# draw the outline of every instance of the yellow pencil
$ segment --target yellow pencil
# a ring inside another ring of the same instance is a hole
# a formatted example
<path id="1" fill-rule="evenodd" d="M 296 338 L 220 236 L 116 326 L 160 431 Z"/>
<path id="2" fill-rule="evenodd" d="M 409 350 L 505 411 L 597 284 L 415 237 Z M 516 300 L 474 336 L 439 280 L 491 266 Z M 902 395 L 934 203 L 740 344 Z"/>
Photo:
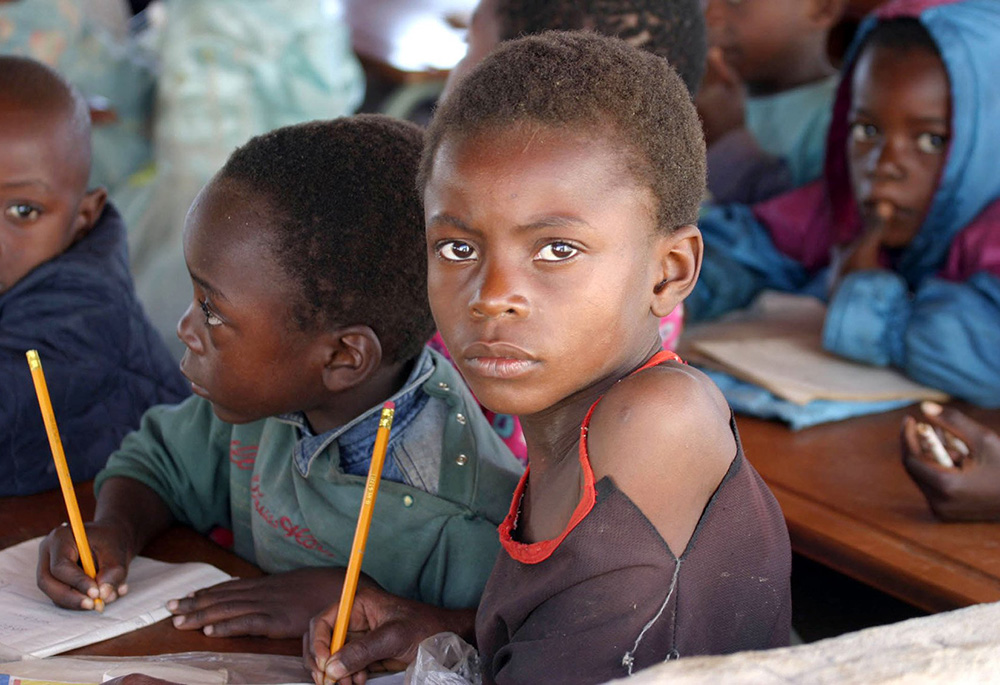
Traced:
<path id="1" fill-rule="evenodd" d="M 344 645 L 366 544 L 385 457 L 394 413 L 394 402 L 388 401 L 383 405 L 364 494 L 343 587 L 330 649 L 331 654 L 340 650 Z"/>
<path id="2" fill-rule="evenodd" d="M 48 438 L 62 492 L 84 572 L 96 582 L 96 570 L 67 464 L 40 360 L 37 350 L 29 350 L 26 354 Z M 94 600 L 94 608 L 98 611 L 103 611 L 104 605 L 102 599 L 98 598 Z"/>

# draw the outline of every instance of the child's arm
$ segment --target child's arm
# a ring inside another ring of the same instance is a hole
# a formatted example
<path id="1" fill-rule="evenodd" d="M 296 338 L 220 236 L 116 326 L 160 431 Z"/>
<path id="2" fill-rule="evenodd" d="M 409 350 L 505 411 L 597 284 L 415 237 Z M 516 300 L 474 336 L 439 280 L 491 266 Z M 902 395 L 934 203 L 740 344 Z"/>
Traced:
<path id="1" fill-rule="evenodd" d="M 808 273 L 800 264 L 778 250 L 767 229 L 755 217 L 750 207 L 743 205 L 731 205 L 706 209 L 698 223 L 706 247 L 698 281 L 692 293 L 685 301 L 686 318 L 690 321 L 706 320 L 717 317 L 731 310 L 747 306 L 760 291 L 768 288 L 792 292 L 802 287 L 808 279 Z"/>
<path id="2" fill-rule="evenodd" d="M 891 271 L 877 269 L 851 273 L 844 278 L 830 302 L 823 333 L 823 344 L 827 350 L 845 357 L 880 366 L 892 365 L 899 368 L 912 379 L 983 406 L 1000 407 L 1000 277 L 981 271 L 962 284 L 930 277 L 912 295 L 901 276 Z"/>
<path id="3" fill-rule="evenodd" d="M 97 508 L 94 521 L 88 524 L 88 537 L 95 554 L 102 594 L 111 600 L 121 594 L 120 587 L 125 581 L 128 563 L 148 541 L 174 520 L 184 521 L 204 532 L 214 523 L 226 523 L 228 514 L 228 433 L 220 423 L 213 420 L 211 406 L 199 398 L 192 398 L 176 406 L 158 406 L 147 411 L 138 430 L 126 436 L 117 452 L 111 455 L 105 468 L 96 476 Z M 58 604 L 71 608 L 89 608 L 84 595 L 92 590 L 93 582 L 74 569 L 78 552 L 67 530 L 56 529 L 41 547 L 38 573 L 39 587 Z"/>
<path id="4" fill-rule="evenodd" d="M 88 577 L 78 565 L 79 553 L 70 528 L 64 525 L 52 531 L 39 548 L 38 585 L 56 604 L 65 608 L 90 610 L 99 596 L 106 604 L 127 593 L 126 580 L 128 565 L 148 541 L 164 530 L 173 519 L 165 503 L 145 485 L 127 478 L 113 478 L 106 482 L 99 495 L 94 520 L 86 525 L 88 541 L 93 551 L 97 572 L 96 581 Z"/>
<path id="5" fill-rule="evenodd" d="M 593 416 L 588 437 L 588 449 L 596 482 L 608 475 L 654 525 L 675 556 L 682 555 L 708 501 L 725 475 L 736 454 L 736 444 L 729 424 L 730 408 L 718 389 L 697 370 L 678 364 L 666 364 L 653 368 L 621 381 L 605 395 Z"/>

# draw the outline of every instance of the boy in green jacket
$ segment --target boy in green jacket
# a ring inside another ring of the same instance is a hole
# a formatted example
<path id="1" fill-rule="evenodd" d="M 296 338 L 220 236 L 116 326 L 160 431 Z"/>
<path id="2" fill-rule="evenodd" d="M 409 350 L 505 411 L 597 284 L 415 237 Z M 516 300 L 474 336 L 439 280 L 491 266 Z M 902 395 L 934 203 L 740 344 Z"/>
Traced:
<path id="1" fill-rule="evenodd" d="M 414 181 L 422 144 L 421 130 L 412 125 L 374 114 L 287 127 L 258 137 L 237 150 L 191 206 L 185 230 L 184 249 L 195 297 L 177 327 L 187 351 L 180 365 L 196 396 L 178 405 L 154 407 L 145 414 L 140 429 L 126 438 L 96 479 L 97 509 L 87 533 L 99 567 L 96 583 L 80 571 L 76 546 L 65 527 L 53 531 L 39 550 L 39 586 L 61 607 L 90 610 L 98 596 L 108 603 L 127 593 L 127 565 L 146 543 L 176 520 L 203 532 L 231 530 L 234 551 L 273 575 L 259 579 L 232 581 L 168 603 L 175 626 L 217 636 L 256 634 L 282 638 L 302 635 L 310 618 L 338 596 L 350 550 L 381 407 L 389 398 L 396 403 L 395 419 L 363 568 L 369 579 L 390 592 L 450 610 L 475 606 L 499 548 L 497 531 L 521 468 L 482 416 L 472 396 L 449 362 L 423 346 L 434 328 L 426 297 L 426 253 L 420 202 Z"/>

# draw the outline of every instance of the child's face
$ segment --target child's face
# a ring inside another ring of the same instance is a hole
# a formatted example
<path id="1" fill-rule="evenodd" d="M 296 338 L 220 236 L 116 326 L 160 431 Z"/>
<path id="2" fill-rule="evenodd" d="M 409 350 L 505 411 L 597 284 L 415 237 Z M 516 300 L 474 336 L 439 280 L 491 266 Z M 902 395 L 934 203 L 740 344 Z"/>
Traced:
<path id="1" fill-rule="evenodd" d="M 703 0 L 710 46 L 720 48 L 726 60 L 749 86 L 766 86 L 773 82 L 781 82 L 789 64 L 797 61 L 804 39 L 823 40 L 810 18 L 810 6 L 814 0 Z"/>
<path id="2" fill-rule="evenodd" d="M 72 146 L 76 139 L 72 127 L 55 114 L 47 117 L 38 113 L 11 109 L 0 101 L 0 293 L 5 292 L 35 268 L 61 254 L 90 229 L 96 219 L 94 201 L 103 207 L 103 192 L 86 193 L 87 168 L 85 162 Z"/>
<path id="3" fill-rule="evenodd" d="M 651 190 L 638 184 L 626 167 L 617 146 L 598 136 L 527 125 L 498 132 L 492 130 L 457 143 L 446 138 L 437 152 L 425 195 L 429 272 L 429 297 L 434 317 L 453 358 L 481 403 L 498 412 L 526 415 L 551 407 L 615 374 L 626 372 L 658 341 L 650 294 L 656 282 L 655 248 L 663 237 L 655 231 L 655 201 Z"/>
<path id="4" fill-rule="evenodd" d="M 201 193 L 190 210 L 184 232 L 184 251 L 194 290 L 194 300 L 178 323 L 178 336 L 187 347 L 180 369 L 190 382 L 194 393 L 211 401 L 217 417 L 231 423 L 244 423 L 284 413 L 309 410 L 322 389 L 321 374 L 315 370 L 312 343 L 316 337 L 295 327 L 292 315 L 299 298 L 295 285 L 278 264 L 268 243 L 268 228 L 260 225 L 275 215 L 267 203 L 232 182 L 213 180 Z"/>
<path id="5" fill-rule="evenodd" d="M 848 152 L 853 192 L 867 229 L 882 230 L 882 245 L 893 248 L 905 247 L 915 237 L 929 210 L 945 164 L 951 129 L 949 82 L 944 66 L 939 57 L 925 50 L 900 51 L 875 48 L 863 52 L 854 71 Z"/>

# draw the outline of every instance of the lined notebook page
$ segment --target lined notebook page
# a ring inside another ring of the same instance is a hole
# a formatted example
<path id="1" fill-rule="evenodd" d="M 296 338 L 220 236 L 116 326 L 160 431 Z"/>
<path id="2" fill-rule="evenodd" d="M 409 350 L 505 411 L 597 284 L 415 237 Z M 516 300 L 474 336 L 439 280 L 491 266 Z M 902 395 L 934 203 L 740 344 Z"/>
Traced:
<path id="1" fill-rule="evenodd" d="M 58 608 L 36 585 L 36 569 L 39 544 L 43 538 L 39 537 L 0 551 L 0 660 L 46 657 L 124 634 L 152 624 L 171 615 L 165 607 L 167 600 L 183 597 L 194 591 L 231 579 L 229 575 L 210 565 L 202 563 L 169 564 L 143 557 L 136 557 L 130 565 L 128 579 L 129 591 L 126 596 L 108 605 L 103 614 L 92 611 L 77 611 Z"/>

